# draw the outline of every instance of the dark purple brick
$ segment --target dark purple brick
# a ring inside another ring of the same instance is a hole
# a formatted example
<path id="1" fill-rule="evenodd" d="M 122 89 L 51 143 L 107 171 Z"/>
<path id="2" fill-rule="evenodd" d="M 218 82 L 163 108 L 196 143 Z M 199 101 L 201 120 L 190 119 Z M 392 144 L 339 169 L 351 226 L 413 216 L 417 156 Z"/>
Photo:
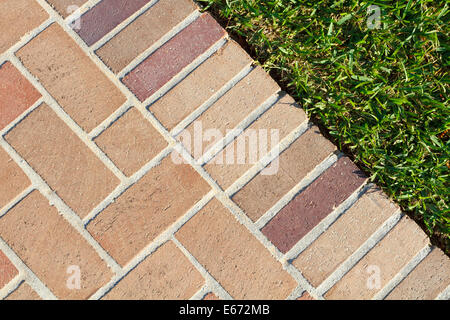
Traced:
<path id="1" fill-rule="evenodd" d="M 74 25 L 79 26 L 80 30 L 75 30 L 87 45 L 91 46 L 112 30 L 118 25 L 137 11 L 151 0 L 103 0 L 83 15 L 81 17 Z"/>
<path id="2" fill-rule="evenodd" d="M 287 205 L 262 229 L 262 233 L 282 252 L 285 253 L 291 249 L 297 242 L 311 230 L 335 208 L 345 200 L 359 187 L 365 182 L 366 178 L 365 174 L 358 169 L 349 158 L 344 157 L 339 160 L 308 187 L 298 195 Z"/>
<path id="3" fill-rule="evenodd" d="M 204 14 L 175 36 L 123 78 L 123 82 L 137 97 L 142 102 L 163 86 L 172 78 L 220 39 L 225 36 L 225 30 L 208 14 Z"/>

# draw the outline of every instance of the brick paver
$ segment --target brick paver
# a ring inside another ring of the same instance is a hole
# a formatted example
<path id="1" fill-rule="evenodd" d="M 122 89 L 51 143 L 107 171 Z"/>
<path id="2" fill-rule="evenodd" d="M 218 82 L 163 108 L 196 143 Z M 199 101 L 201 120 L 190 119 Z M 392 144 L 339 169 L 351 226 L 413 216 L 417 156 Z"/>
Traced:
<path id="1" fill-rule="evenodd" d="M 439 249 L 431 245 L 424 232 L 410 219 L 376 186 L 367 184 L 367 177 L 309 122 L 304 111 L 279 86 L 225 31 L 208 13 L 202 13 L 193 0 L 45 0 L 1 0 L 0 5 L 0 157 L 0 297 L 9 300 L 69 299 L 189 299 L 218 300 L 230 297 L 240 299 L 423 299 L 450 298 L 450 259 Z"/>

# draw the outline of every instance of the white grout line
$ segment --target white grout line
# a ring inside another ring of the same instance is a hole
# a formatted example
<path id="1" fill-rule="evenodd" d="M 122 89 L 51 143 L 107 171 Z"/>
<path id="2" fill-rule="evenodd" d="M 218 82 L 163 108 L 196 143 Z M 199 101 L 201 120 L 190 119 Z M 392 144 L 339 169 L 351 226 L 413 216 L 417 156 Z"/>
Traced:
<path id="1" fill-rule="evenodd" d="M 17 290 L 20 285 L 24 282 L 24 279 L 19 270 L 19 274 L 18 274 L 0 289 L 0 300 L 4 300 L 5 299 L 16 290 Z"/>
<path id="2" fill-rule="evenodd" d="M 386 220 L 380 228 L 374 233 L 348 258 L 325 280 L 320 284 L 317 290 L 320 295 L 324 295 L 328 291 L 351 270 L 362 258 L 384 238 L 400 220 L 403 216 L 402 211 L 398 211 Z"/>
<path id="3" fill-rule="evenodd" d="M 439 294 L 435 299 L 436 300 L 450 300 L 450 285 L 448 285 L 446 289 Z"/>
<path id="4" fill-rule="evenodd" d="M 207 285 L 205 285 L 195 293 L 189 300 L 203 300 L 204 297 L 211 291 Z"/>
<path id="5" fill-rule="evenodd" d="M 0 218 L 4 215 L 21 201 L 29 194 L 34 190 L 35 190 L 33 186 L 31 185 L 30 185 L 5 206 L 0 210 Z"/>
<path id="6" fill-rule="evenodd" d="M 128 111 L 133 107 L 133 103 L 131 101 L 127 100 L 124 104 L 115 111 L 107 118 L 100 124 L 95 128 L 88 134 L 89 139 L 94 140 L 102 133 L 121 117 Z"/>
<path id="7" fill-rule="evenodd" d="M 383 300 L 402 280 L 407 277 L 409 273 L 413 271 L 413 270 L 431 251 L 431 246 L 427 245 L 417 253 L 416 256 L 411 259 L 392 279 L 378 292 L 373 296 L 372 300 Z"/>
<path id="8" fill-rule="evenodd" d="M 287 298 L 286 300 L 295 300 L 301 297 L 303 294 L 307 292 L 302 286 L 298 285 L 291 293 Z"/>

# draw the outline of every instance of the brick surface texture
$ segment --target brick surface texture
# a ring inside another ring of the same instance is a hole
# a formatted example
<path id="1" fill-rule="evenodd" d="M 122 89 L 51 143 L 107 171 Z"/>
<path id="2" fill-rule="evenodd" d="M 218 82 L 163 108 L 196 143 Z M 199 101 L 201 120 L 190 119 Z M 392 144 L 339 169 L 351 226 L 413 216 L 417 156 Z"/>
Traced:
<path id="1" fill-rule="evenodd" d="M 203 12 L 193 0 L 0 0 L 0 252 L 0 300 L 94 299 L 99 300 L 176 300 L 275 299 L 315 300 L 326 299 L 450 299 L 450 261 L 443 251 L 431 245 L 427 235 L 375 185 L 310 122 L 306 114 L 224 29 L 208 12 Z"/>

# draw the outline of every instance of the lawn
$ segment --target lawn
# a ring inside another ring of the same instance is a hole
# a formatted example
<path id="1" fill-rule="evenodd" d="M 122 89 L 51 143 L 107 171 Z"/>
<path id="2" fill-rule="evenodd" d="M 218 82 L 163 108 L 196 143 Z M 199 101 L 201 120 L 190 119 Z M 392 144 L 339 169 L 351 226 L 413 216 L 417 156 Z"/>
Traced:
<path id="1" fill-rule="evenodd" d="M 244 0 L 198 0 L 201 4 L 225 25 L 234 38 L 244 45 L 255 59 L 292 95 L 324 133 L 346 153 L 392 198 L 432 236 L 432 241 L 448 252 L 450 248 L 449 171 L 450 165 L 449 139 L 450 115 L 448 102 L 449 78 L 449 7 L 445 1 L 364 1 Z"/>

